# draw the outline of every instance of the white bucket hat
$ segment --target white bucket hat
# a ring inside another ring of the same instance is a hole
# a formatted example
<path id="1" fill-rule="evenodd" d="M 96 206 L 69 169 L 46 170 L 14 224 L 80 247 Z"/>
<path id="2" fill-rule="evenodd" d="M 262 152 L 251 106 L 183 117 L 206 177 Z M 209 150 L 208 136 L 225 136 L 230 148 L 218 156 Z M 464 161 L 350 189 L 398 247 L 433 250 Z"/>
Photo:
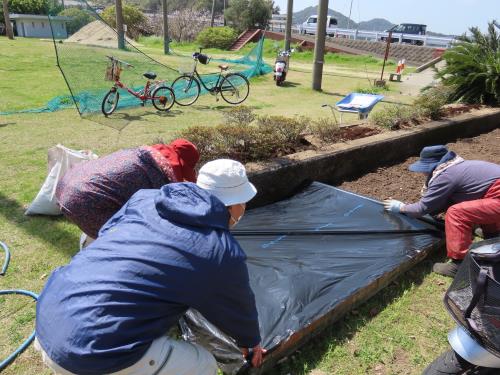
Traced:
<path id="1" fill-rule="evenodd" d="M 227 206 L 244 203 L 248 202 L 256 195 L 257 191 L 253 184 L 250 183 L 247 177 L 245 167 L 238 161 L 227 159 L 218 159 L 207 163 L 201 167 L 198 174 L 197 181 L 197 185 L 203 189 L 208 191 L 219 199 Z"/>

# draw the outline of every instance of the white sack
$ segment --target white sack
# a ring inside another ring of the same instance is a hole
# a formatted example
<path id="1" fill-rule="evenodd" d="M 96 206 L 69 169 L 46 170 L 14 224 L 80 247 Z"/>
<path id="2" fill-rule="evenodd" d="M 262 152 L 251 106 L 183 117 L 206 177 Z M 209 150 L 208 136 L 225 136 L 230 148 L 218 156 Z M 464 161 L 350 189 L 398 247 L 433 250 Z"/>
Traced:
<path id="1" fill-rule="evenodd" d="M 62 178 L 65 172 L 78 163 L 99 158 L 89 150 L 82 150 L 78 151 L 70 149 L 59 144 L 48 150 L 48 175 L 36 197 L 25 212 L 26 215 L 60 215 L 61 213 L 56 201 L 55 194 L 57 184 Z"/>

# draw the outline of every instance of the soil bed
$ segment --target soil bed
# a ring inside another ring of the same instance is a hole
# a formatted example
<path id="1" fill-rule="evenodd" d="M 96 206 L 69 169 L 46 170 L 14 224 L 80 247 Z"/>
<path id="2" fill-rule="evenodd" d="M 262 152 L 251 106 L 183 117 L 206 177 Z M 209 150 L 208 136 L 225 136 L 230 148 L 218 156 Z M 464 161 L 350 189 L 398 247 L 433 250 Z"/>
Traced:
<path id="1" fill-rule="evenodd" d="M 419 157 L 411 157 L 401 164 L 380 168 L 353 181 L 347 181 L 338 186 L 343 189 L 381 200 L 389 198 L 400 200 L 407 203 L 417 201 L 420 197 L 420 191 L 424 181 L 423 175 L 417 173 L 413 173 L 408 170 L 408 166 L 412 163 L 416 161 Z M 474 160 L 484 160 L 500 164 L 500 128 L 493 131 L 476 137 L 460 139 L 452 143 L 448 143 L 449 149 L 454 151 L 465 159 Z"/>

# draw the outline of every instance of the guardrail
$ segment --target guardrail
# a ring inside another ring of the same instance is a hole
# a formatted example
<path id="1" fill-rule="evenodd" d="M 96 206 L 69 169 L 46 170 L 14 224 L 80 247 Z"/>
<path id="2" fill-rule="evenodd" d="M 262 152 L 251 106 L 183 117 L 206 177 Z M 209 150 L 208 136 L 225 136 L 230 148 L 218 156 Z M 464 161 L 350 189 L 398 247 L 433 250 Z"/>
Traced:
<path id="1" fill-rule="evenodd" d="M 420 44 L 424 46 L 447 48 L 451 47 L 456 40 L 453 38 L 438 37 L 426 35 L 420 35 L 396 33 L 392 33 L 392 39 L 396 39 L 398 44 L 401 44 L 409 40 L 411 44 Z M 328 28 L 328 34 L 337 37 L 358 40 L 381 41 L 384 37 L 388 37 L 389 33 L 387 32 L 381 32 L 361 30 L 336 28 Z M 282 22 L 273 22 L 271 21 L 268 28 L 272 31 L 276 31 L 285 32 L 285 24 Z M 292 26 L 292 32 L 303 34 L 305 30 L 309 33 L 315 33 L 317 29 L 305 28 L 301 24 Z"/>

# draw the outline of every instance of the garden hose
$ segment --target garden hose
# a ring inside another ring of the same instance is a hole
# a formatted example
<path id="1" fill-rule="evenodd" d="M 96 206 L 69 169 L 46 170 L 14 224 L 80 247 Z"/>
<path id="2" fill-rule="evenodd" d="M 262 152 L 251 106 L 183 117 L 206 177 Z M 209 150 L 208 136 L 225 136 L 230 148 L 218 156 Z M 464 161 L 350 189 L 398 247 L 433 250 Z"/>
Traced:
<path id="1" fill-rule="evenodd" d="M 31 335 L 11 354 L 4 360 L 0 362 L 0 372 L 13 362 L 15 358 L 27 348 L 33 341 L 35 337 L 35 331 L 33 331 Z M 38 300 L 38 295 L 33 292 L 25 290 L 0 290 L 0 295 L 23 295 L 31 297 L 36 301 Z M 4 243 L 0 241 L 0 245 L 6 253 L 6 257 L 2 269 L 1 276 L 5 275 L 10 259 L 10 253 L 8 247 Z"/>
<path id="2" fill-rule="evenodd" d="M 7 270 L 10 260 L 10 253 L 9 249 L 6 244 L 0 241 L 0 247 L 2 247 L 5 253 L 5 258 L 3 266 L 0 273 L 0 276 L 4 276 Z"/>

